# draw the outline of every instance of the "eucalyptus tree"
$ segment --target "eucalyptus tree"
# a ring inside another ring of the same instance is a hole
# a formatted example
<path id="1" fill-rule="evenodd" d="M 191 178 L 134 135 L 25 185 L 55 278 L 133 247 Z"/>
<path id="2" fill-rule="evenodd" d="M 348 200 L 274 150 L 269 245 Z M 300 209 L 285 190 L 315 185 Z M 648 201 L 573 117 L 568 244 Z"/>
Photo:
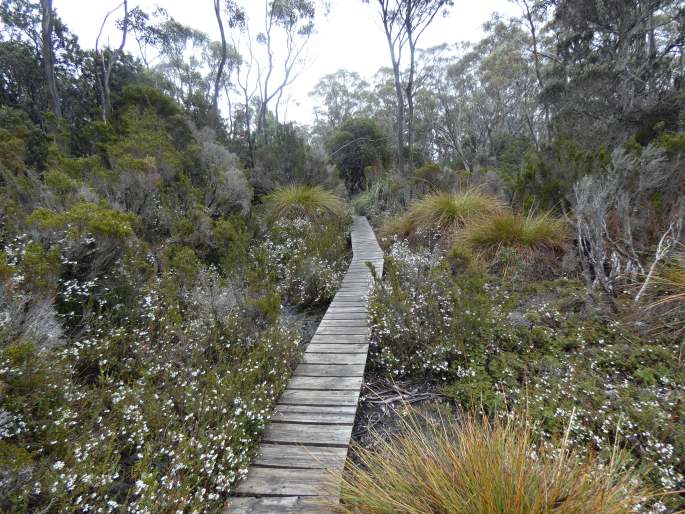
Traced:
<path id="1" fill-rule="evenodd" d="M 439 13 L 446 13 L 447 8 L 453 5 L 453 0 L 374 0 L 385 34 L 393 71 L 395 91 L 397 99 L 397 129 L 398 165 L 400 173 L 404 175 L 404 145 L 406 128 L 409 155 L 413 155 L 414 136 L 414 114 L 416 59 L 416 52 L 420 39 Z M 409 54 L 408 70 L 404 81 L 402 75 L 404 63 L 403 58 L 405 51 Z M 409 158 L 409 173 L 413 173 L 413 160 Z M 362 0 L 370 4 L 373 0 Z M 406 117 L 405 114 L 405 100 L 406 102 Z"/>
<path id="2" fill-rule="evenodd" d="M 682 109 L 682 103 L 685 41 L 685 6 L 681 0 L 614 0 L 607 2 L 596 2 L 592 0 L 556 0 L 542 4 L 550 21 L 548 28 L 550 41 L 546 53 L 551 56 L 545 83 L 545 94 L 553 106 L 555 126 L 560 133 L 573 137 L 586 145 L 593 146 L 599 141 L 615 143 L 638 131 L 648 138 L 656 121 L 665 121 L 670 128 L 677 125 L 677 112 Z"/>
<path id="3" fill-rule="evenodd" d="M 327 133 L 346 121 L 356 116 L 368 114 L 370 109 L 371 97 L 370 85 L 358 73 L 342 69 L 330 74 L 326 75 L 321 78 L 309 95 L 318 101 L 314 109 L 315 123 L 319 132 Z"/>
<path id="4" fill-rule="evenodd" d="M 108 115 L 111 109 L 111 76 L 114 64 L 123 54 L 127 39 L 129 28 L 129 13 L 128 0 L 123 0 L 120 4 L 106 14 L 101 25 L 98 35 L 95 42 L 95 54 L 98 61 L 98 82 L 101 104 L 101 114 L 103 122 L 107 122 Z M 106 48 L 100 49 L 100 39 L 109 17 L 121 8 L 125 14 L 119 24 L 122 33 L 120 45 L 116 49 Z M 52 1 L 50 0 L 41 0 L 44 1 Z"/>

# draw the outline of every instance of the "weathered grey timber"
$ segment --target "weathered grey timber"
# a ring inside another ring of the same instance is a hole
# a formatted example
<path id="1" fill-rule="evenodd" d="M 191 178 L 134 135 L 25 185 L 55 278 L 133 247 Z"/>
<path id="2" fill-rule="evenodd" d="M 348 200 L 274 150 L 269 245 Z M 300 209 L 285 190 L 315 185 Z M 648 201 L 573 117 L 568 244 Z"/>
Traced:
<path id="1" fill-rule="evenodd" d="M 329 513 L 331 502 L 338 501 L 339 489 L 335 477 L 345 464 L 366 363 L 370 331 L 367 324 L 368 296 L 372 276 L 367 263 L 373 264 L 378 275 L 382 274 L 383 254 L 366 217 L 354 217 L 352 229 L 353 258 L 340 289 L 328 309 L 275 409 L 256 458 L 249 468 L 247 477 L 238 484 L 234 496 L 229 499 L 227 513 Z"/>

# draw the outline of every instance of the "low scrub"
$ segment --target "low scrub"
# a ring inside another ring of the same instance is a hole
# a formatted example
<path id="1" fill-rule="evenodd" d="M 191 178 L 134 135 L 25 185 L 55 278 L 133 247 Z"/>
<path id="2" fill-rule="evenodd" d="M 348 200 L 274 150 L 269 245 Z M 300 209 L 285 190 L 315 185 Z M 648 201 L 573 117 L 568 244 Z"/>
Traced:
<path id="1" fill-rule="evenodd" d="M 571 449 L 565 437 L 557 445 L 543 444 L 536 440 L 528 424 L 509 418 L 491 420 L 470 415 L 459 421 L 423 418 L 411 410 L 402 418 L 400 431 L 386 439 L 378 436 L 371 449 L 357 449 L 357 458 L 343 479 L 341 512 L 408 513 L 425 514 L 439 512 L 471 514 L 545 514 L 549 513 L 580 514 L 616 514 L 630 512 L 641 505 L 651 493 L 638 485 L 634 471 L 624 469 L 619 451 L 615 451 L 607 464 L 592 456 L 581 456 Z"/>
<path id="2" fill-rule="evenodd" d="M 265 197 L 265 202 L 270 219 L 276 220 L 285 218 L 308 217 L 314 217 L 318 215 L 326 215 L 338 218 L 344 217 L 347 212 L 347 207 L 344 201 L 333 193 L 329 192 L 318 186 L 294 185 L 280 188 Z"/>
<path id="3" fill-rule="evenodd" d="M 458 193 L 438 192 L 426 196 L 412 204 L 407 212 L 401 220 L 395 220 L 383 227 L 382 232 L 384 236 L 411 236 L 420 239 L 426 237 L 431 238 L 450 239 L 458 229 L 463 228 L 467 223 L 485 216 L 489 216 L 503 212 L 506 208 L 498 199 L 475 190 L 469 190 Z"/>
<path id="4" fill-rule="evenodd" d="M 685 483 L 685 431 L 681 421 L 685 413 L 680 397 L 685 378 L 678 336 L 673 331 L 658 338 L 639 338 L 628 324 L 614 320 L 598 308 L 580 281 L 564 279 L 545 282 L 482 274 L 466 252 L 450 252 L 444 257 L 438 252 L 412 250 L 406 241 L 391 245 L 383 280 L 376 283 L 370 295 L 370 322 L 372 330 L 368 367 L 369 372 L 385 378 L 430 385 L 465 410 L 483 409 L 492 413 L 504 409 L 527 409 L 539 435 L 551 442 L 565 433 L 564 419 L 576 412 L 567 442 L 580 452 L 593 451 L 608 461 L 617 436 L 630 456 L 647 470 L 643 480 L 655 489 L 680 490 Z M 667 512 L 685 507 L 677 495 L 668 495 L 661 505 L 649 505 L 653 512 Z"/>

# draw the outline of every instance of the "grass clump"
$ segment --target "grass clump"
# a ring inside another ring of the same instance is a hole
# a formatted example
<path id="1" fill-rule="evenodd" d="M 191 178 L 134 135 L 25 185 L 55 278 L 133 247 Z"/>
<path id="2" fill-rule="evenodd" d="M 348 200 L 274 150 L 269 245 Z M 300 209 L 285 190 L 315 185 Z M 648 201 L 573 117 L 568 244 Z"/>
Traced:
<path id="1" fill-rule="evenodd" d="M 384 225 L 381 231 L 385 237 L 397 235 L 403 237 L 419 237 L 423 235 L 436 236 L 447 238 L 473 220 L 503 212 L 506 208 L 497 198 L 484 194 L 476 190 L 467 190 L 458 193 L 440 192 L 429 194 L 411 205 L 407 213 L 399 219 L 394 219 Z"/>
<path id="2" fill-rule="evenodd" d="M 293 185 L 280 188 L 265 197 L 265 202 L 269 216 L 275 220 L 304 216 L 311 217 L 322 214 L 329 215 L 336 218 L 342 218 L 347 214 L 347 208 L 345 202 L 338 196 L 325 190 L 319 186 Z"/>
<path id="3" fill-rule="evenodd" d="M 461 237 L 465 244 L 490 261 L 495 261 L 505 253 L 512 253 L 516 256 L 527 260 L 548 262 L 554 260 L 564 248 L 569 237 L 568 228 L 564 221 L 548 214 L 536 215 L 530 214 L 526 215 L 509 212 L 504 212 L 488 217 L 467 225 Z"/>
<path id="4" fill-rule="evenodd" d="M 407 214 L 415 230 L 422 231 L 433 231 L 444 234 L 463 227 L 468 221 L 488 215 L 492 215 L 502 212 L 504 208 L 503 204 L 497 199 L 474 190 L 469 190 L 459 193 L 440 192 L 428 195 L 413 204 Z"/>
<path id="5" fill-rule="evenodd" d="M 658 291 L 656 297 L 648 306 L 648 310 L 660 320 L 657 324 L 657 333 L 671 333 L 675 335 L 685 335 L 685 253 L 681 252 L 668 261 L 656 275 L 654 281 Z"/>
<path id="6" fill-rule="evenodd" d="M 410 410 L 401 423 L 402 430 L 386 439 L 378 436 L 372 448 L 357 448 L 357 461 L 343 478 L 341 512 L 408 513 L 426 513 L 443 512 L 477 514 L 540 514 L 547 513 L 608 514 L 632 512 L 651 494 L 640 485 L 633 471 L 624 469 L 620 452 L 614 451 L 608 463 L 603 463 L 593 456 L 582 457 L 570 449 L 565 436 L 557 445 L 538 444 L 529 425 L 513 418 L 504 419 L 468 416 L 458 421 L 428 419 Z"/>

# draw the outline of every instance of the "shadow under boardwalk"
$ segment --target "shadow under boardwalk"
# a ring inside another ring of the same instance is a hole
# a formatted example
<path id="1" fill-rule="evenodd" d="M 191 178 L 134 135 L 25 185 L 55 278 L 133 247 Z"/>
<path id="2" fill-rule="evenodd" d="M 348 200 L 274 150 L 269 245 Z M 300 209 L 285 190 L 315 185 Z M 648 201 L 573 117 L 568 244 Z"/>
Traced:
<path id="1" fill-rule="evenodd" d="M 368 294 L 372 277 L 366 262 L 372 263 L 378 274 L 382 274 L 383 253 L 366 218 L 354 217 L 351 236 L 352 240 L 353 259 L 338 291 L 328 309 L 277 405 L 256 458 L 249 468 L 247 477 L 238 484 L 233 497 L 229 499 L 227 513 L 318 513 L 330 511 L 331 502 L 338 502 L 339 487 L 333 477 L 344 468 L 350 441 L 366 363 L 370 331 L 367 324 Z"/>

